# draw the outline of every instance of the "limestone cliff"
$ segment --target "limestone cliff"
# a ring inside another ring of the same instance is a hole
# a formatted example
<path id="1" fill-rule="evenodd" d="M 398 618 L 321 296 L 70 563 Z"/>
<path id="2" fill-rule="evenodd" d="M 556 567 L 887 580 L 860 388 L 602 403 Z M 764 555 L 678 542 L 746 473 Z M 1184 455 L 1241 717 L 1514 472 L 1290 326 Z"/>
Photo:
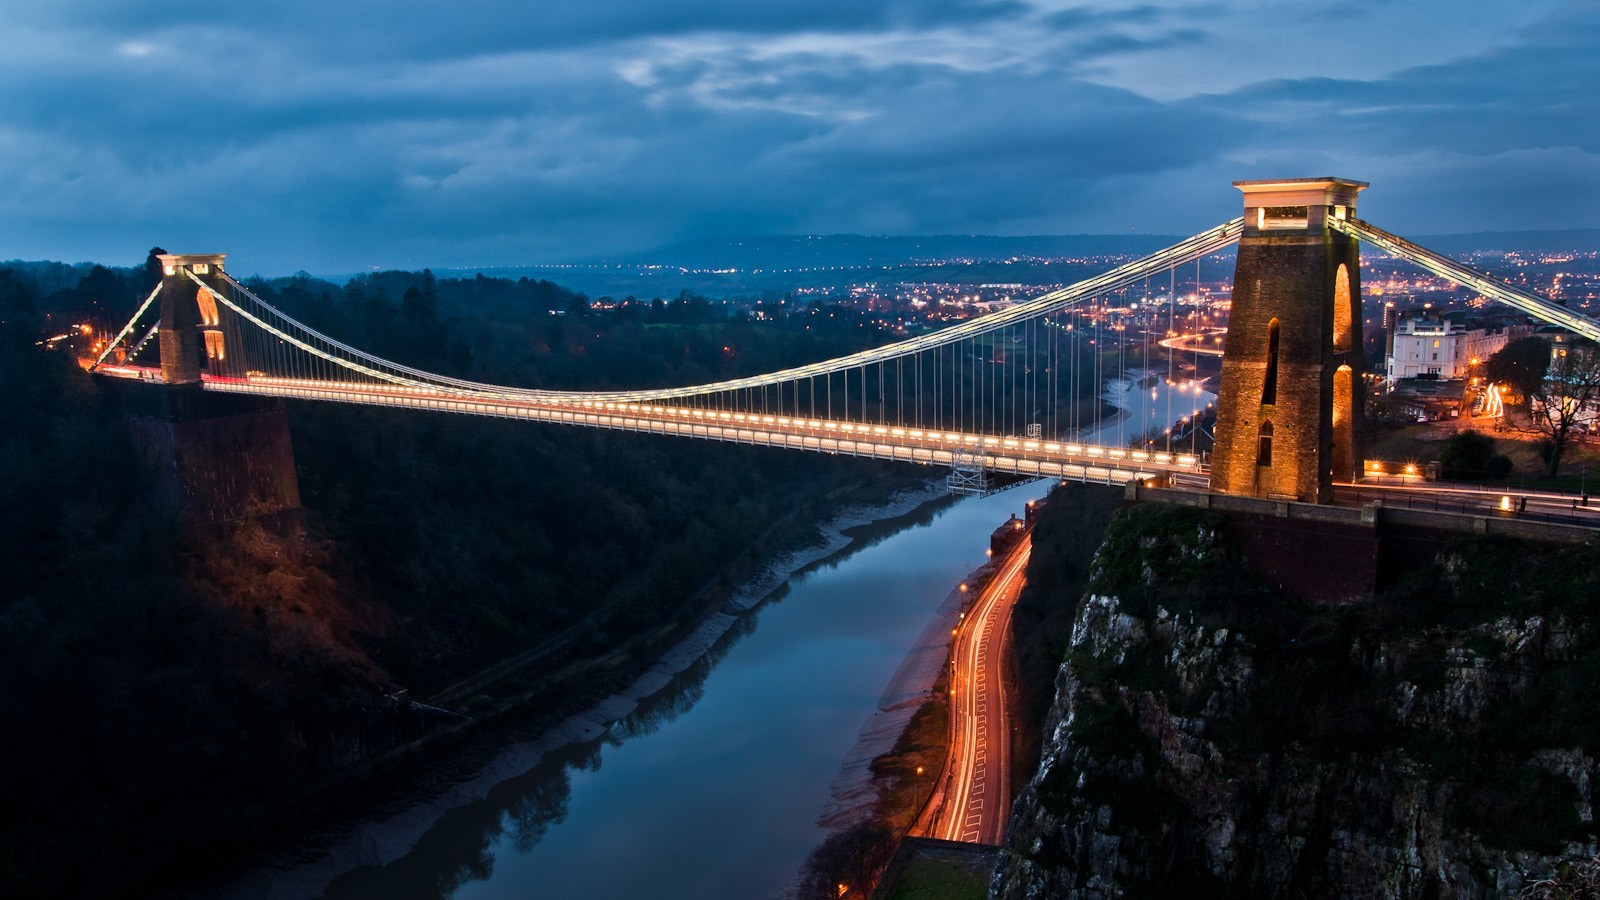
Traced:
<path id="1" fill-rule="evenodd" d="M 1151 504 L 1123 511 L 1108 531 L 1077 614 L 1046 729 L 1042 766 L 1014 808 L 1010 835 L 992 886 L 994 898 L 1239 897 L 1487 898 L 1514 894 L 1534 879 L 1597 854 L 1593 798 L 1600 730 L 1592 705 L 1600 695 L 1600 582 L 1593 548 L 1552 548 L 1479 538 L 1454 543 L 1432 560 L 1419 559 L 1405 584 L 1336 610 L 1311 606 L 1266 587 L 1231 555 L 1222 518 L 1200 510 Z"/>

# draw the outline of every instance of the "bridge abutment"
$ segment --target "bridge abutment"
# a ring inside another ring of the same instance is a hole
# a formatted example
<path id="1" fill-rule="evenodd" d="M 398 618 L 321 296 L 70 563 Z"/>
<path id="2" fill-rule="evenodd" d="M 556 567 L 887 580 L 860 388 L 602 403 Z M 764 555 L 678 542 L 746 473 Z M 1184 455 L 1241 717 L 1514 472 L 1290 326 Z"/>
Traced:
<path id="1" fill-rule="evenodd" d="M 300 508 L 300 496 L 287 418 L 281 401 L 244 395 L 209 393 L 198 383 L 157 386 L 106 377 L 105 387 L 117 392 L 155 498 L 186 523 L 203 524 L 280 514 Z"/>
<path id="2" fill-rule="evenodd" d="M 1334 481 L 1353 481 L 1361 471 L 1362 362 L 1359 251 L 1358 241 L 1327 226 L 1328 218 L 1353 218 L 1357 194 L 1366 183 L 1333 178 L 1234 182 L 1244 193 L 1244 228 L 1239 244 L 1229 325 L 1224 349 L 1211 480 L 1212 489 L 1221 493 L 1328 503 Z"/>

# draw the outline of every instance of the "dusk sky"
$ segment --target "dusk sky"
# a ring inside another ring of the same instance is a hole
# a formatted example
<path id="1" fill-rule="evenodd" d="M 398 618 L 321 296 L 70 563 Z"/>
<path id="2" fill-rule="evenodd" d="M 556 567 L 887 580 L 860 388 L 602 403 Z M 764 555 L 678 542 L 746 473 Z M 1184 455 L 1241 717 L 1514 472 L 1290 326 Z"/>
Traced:
<path id="1" fill-rule="evenodd" d="M 1361 215 L 1403 234 L 1600 226 L 1600 5 L 1591 0 L 1500 0 L 1123 2 L 764 0 L 534 2 L 289 0 L 261 3 L 0 0 L 6 25 L 0 84 L 0 257 L 136 264 L 153 243 L 175 252 L 226 252 L 240 274 L 347 273 L 373 266 L 415 268 L 549 263 L 633 251 L 695 237 L 804 233 L 936 234 L 1191 233 L 1239 214 L 1232 179 L 1334 175 L 1370 181 Z"/>

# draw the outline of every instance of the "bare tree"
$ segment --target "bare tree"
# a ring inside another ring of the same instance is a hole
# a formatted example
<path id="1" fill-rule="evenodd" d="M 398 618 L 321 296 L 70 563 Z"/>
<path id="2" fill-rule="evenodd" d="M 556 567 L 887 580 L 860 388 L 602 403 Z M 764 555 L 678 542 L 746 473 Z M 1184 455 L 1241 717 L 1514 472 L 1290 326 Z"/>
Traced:
<path id="1" fill-rule="evenodd" d="M 868 897 L 896 849 L 897 841 L 893 833 L 873 822 L 863 822 L 831 835 L 812 852 L 802 867 L 797 896 L 809 900 L 846 900 Z"/>
<path id="2" fill-rule="evenodd" d="M 1592 859 L 1562 864 L 1551 876 L 1528 885 L 1519 896 L 1525 900 L 1577 900 L 1600 897 L 1600 857 Z"/>
<path id="3" fill-rule="evenodd" d="M 1490 356 L 1485 362 L 1484 371 L 1490 384 L 1508 388 L 1515 400 L 1508 396 L 1507 401 L 1521 403 L 1537 392 L 1548 371 L 1551 358 L 1551 341 L 1542 336 L 1526 336 L 1510 342 Z"/>
<path id="4" fill-rule="evenodd" d="M 1553 477 L 1577 425 L 1593 422 L 1600 407 L 1600 349 L 1594 345 L 1559 342 L 1553 345 L 1548 368 L 1543 378 L 1530 396 L 1529 411 L 1532 424 L 1545 438 L 1544 452 L 1548 475 Z"/>

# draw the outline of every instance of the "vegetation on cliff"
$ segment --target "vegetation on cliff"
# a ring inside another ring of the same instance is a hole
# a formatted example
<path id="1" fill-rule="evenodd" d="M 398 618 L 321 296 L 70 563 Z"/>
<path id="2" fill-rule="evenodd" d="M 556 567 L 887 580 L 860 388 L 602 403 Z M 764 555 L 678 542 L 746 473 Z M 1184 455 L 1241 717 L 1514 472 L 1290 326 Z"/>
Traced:
<path id="1" fill-rule="evenodd" d="M 1566 864 L 1593 857 L 1597 838 L 1591 794 L 1600 742 L 1591 707 L 1600 686 L 1600 585 L 1592 548 L 1524 544 L 1489 538 L 1460 538 L 1431 559 L 1419 558 L 1403 584 L 1339 609 L 1313 606 L 1267 587 L 1233 554 L 1222 517 L 1197 509 L 1148 503 L 1122 512 L 1107 533 L 1088 590 L 1078 604 L 1040 772 L 1018 806 L 996 896 L 1318 896 L 1493 897 L 1518 889 Z"/>
<path id="2" fill-rule="evenodd" d="M 1087 585 L 1096 551 L 1111 520 L 1124 501 L 1122 488 L 1070 483 L 1054 488 L 1040 510 L 1031 537 L 1031 549 L 1024 587 L 1012 612 L 1013 715 L 1016 727 L 1012 741 L 1012 772 L 1017 781 L 1011 785 L 1011 796 L 1017 796 L 1039 763 L 1043 726 L 1054 696 L 1055 673 L 1066 651 L 1077 601 Z"/>

